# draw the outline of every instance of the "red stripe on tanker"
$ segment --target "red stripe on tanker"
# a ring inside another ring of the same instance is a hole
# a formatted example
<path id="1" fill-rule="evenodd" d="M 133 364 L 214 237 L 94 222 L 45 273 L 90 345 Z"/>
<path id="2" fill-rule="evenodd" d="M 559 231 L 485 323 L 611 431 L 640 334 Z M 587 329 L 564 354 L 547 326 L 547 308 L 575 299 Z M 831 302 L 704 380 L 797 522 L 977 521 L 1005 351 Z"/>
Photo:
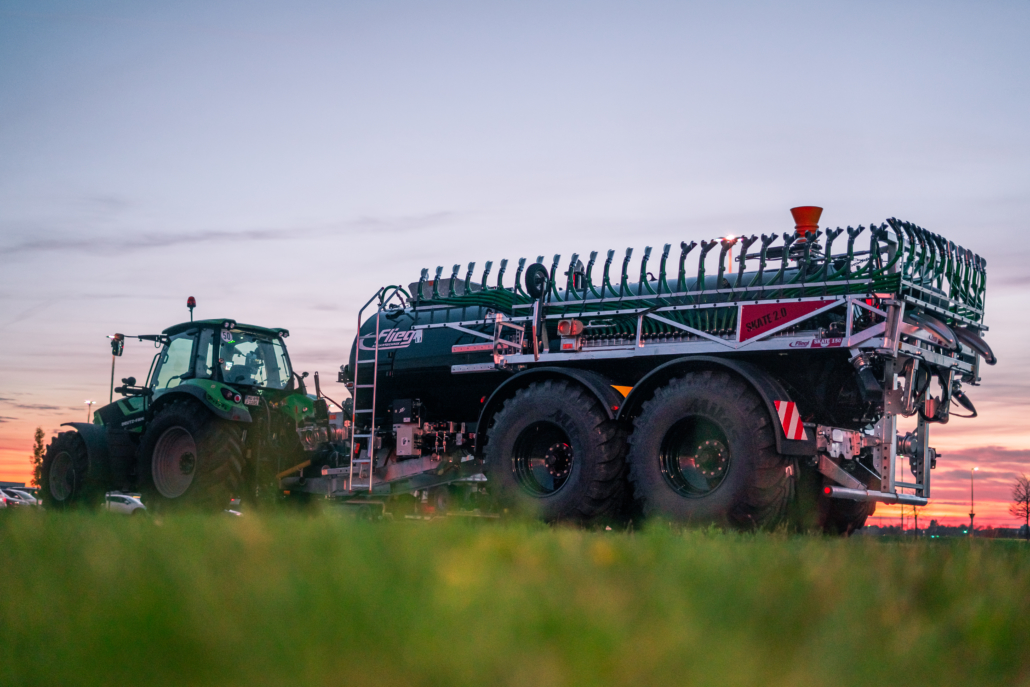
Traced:
<path id="1" fill-rule="evenodd" d="M 775 400 L 774 404 L 776 408 L 782 429 L 786 438 L 794 440 L 807 440 L 808 438 L 801 420 L 799 411 L 795 402 Z"/>

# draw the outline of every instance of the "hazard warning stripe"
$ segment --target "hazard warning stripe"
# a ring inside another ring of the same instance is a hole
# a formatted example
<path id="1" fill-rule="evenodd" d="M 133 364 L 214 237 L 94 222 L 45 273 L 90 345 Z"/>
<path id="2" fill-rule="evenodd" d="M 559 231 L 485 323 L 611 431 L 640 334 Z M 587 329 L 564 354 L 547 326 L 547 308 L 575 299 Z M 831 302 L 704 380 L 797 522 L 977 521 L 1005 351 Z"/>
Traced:
<path id="1" fill-rule="evenodd" d="M 776 400 L 774 404 L 776 408 L 782 429 L 786 438 L 794 440 L 807 440 L 808 438 L 802 422 L 800 416 L 796 403 L 787 401 L 782 401 Z"/>

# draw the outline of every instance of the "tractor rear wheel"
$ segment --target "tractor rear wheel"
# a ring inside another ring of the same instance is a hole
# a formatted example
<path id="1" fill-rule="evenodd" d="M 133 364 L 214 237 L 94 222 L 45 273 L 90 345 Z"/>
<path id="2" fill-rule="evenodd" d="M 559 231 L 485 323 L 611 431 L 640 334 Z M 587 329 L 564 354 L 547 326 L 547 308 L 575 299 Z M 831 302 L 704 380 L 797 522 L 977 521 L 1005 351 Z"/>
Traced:
<path id="1" fill-rule="evenodd" d="M 244 461 L 240 425 L 216 417 L 201 405 L 188 401 L 175 401 L 158 411 L 142 438 L 138 469 L 141 490 L 149 506 L 158 510 L 179 507 L 221 510 L 228 508 L 231 498 L 240 491 Z"/>
<path id="2" fill-rule="evenodd" d="M 570 382 L 549 380 L 532 384 L 507 401 L 494 419 L 488 433 L 484 467 L 488 488 L 501 507 L 552 521 L 586 522 L 618 516 L 624 500 L 625 433 L 588 391 Z"/>
<path id="3" fill-rule="evenodd" d="M 96 508 L 103 500 L 103 489 L 90 475 L 88 454 L 84 440 L 76 430 L 61 433 L 52 440 L 42 461 L 41 480 L 41 494 L 44 507 L 48 509 L 59 510 L 77 507 Z"/>
<path id="4" fill-rule="evenodd" d="M 683 522 L 720 524 L 749 529 L 774 526 L 780 521 L 793 494 L 793 462 L 777 453 L 770 416 L 761 399 L 743 380 L 724 372 L 696 372 L 674 379 L 656 391 L 655 396 L 643 406 L 630 439 L 629 478 L 645 515 Z"/>

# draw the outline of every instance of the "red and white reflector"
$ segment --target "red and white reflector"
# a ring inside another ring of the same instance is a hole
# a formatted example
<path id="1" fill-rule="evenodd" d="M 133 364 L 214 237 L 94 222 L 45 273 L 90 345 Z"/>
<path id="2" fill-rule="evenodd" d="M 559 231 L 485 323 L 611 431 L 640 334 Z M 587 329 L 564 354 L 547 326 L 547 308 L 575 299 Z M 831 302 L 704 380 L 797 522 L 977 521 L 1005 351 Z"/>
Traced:
<path id="1" fill-rule="evenodd" d="M 776 400 L 774 404 L 777 411 L 780 423 L 786 438 L 794 440 L 808 440 L 807 433 L 806 433 L 797 408 L 797 404 L 793 402 Z"/>

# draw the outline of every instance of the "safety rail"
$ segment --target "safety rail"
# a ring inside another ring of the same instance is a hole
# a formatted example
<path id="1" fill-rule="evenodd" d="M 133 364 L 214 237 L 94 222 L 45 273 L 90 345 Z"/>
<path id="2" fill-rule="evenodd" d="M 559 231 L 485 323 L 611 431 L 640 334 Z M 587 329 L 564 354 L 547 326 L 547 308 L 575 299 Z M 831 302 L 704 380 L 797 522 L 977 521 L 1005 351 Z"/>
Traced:
<path id="1" fill-rule="evenodd" d="M 594 283 L 593 272 L 599 252 L 592 252 L 585 267 L 576 253 L 572 254 L 562 281 L 558 273 L 561 255 L 555 255 L 548 270 L 541 255 L 535 261 L 546 271 L 545 292 L 533 296 L 523 287 L 521 276 L 526 271 L 526 258 L 519 259 L 513 287 L 504 287 L 503 280 L 508 261 L 503 259 L 494 286 L 488 284 L 493 262 L 487 262 L 479 280 L 473 280 L 476 262 L 469 262 L 464 279 L 459 277 L 460 265 L 454 264 L 449 278 L 443 278 L 443 267 L 438 267 L 432 280 L 424 268 L 407 303 L 418 309 L 435 306 L 461 307 L 482 306 L 513 316 L 539 301 L 545 316 L 566 316 L 588 307 L 618 318 L 628 301 L 654 307 L 886 293 L 905 298 L 960 323 L 981 327 L 986 279 L 986 261 L 978 255 L 916 225 L 892 218 L 880 225 L 870 225 L 868 250 L 856 251 L 855 242 L 867 227 L 815 231 L 802 237 L 786 232 L 777 246 L 778 235 L 727 237 L 699 243 L 682 241 L 673 282 L 669 262 L 672 244 L 665 244 L 659 262 L 657 277 L 647 270 L 653 249 L 645 248 L 635 280 L 630 277 L 633 248 L 626 249 L 619 274 L 613 281 L 614 250 L 608 250 L 599 284 Z M 687 259 L 700 244 L 696 275 L 687 275 Z M 706 258 L 719 247 L 716 274 L 707 274 Z M 834 254 L 833 243 L 846 231 L 846 251 Z M 613 323 L 613 332 L 630 327 L 631 322 Z M 757 270 L 747 271 L 748 260 L 758 259 Z M 719 328 L 731 329 L 735 323 L 721 320 Z M 742 252 L 734 259 L 732 253 L 738 243 Z M 759 252 L 748 253 L 748 249 L 758 242 Z M 664 331 L 657 325 L 651 325 L 656 332 Z"/>

